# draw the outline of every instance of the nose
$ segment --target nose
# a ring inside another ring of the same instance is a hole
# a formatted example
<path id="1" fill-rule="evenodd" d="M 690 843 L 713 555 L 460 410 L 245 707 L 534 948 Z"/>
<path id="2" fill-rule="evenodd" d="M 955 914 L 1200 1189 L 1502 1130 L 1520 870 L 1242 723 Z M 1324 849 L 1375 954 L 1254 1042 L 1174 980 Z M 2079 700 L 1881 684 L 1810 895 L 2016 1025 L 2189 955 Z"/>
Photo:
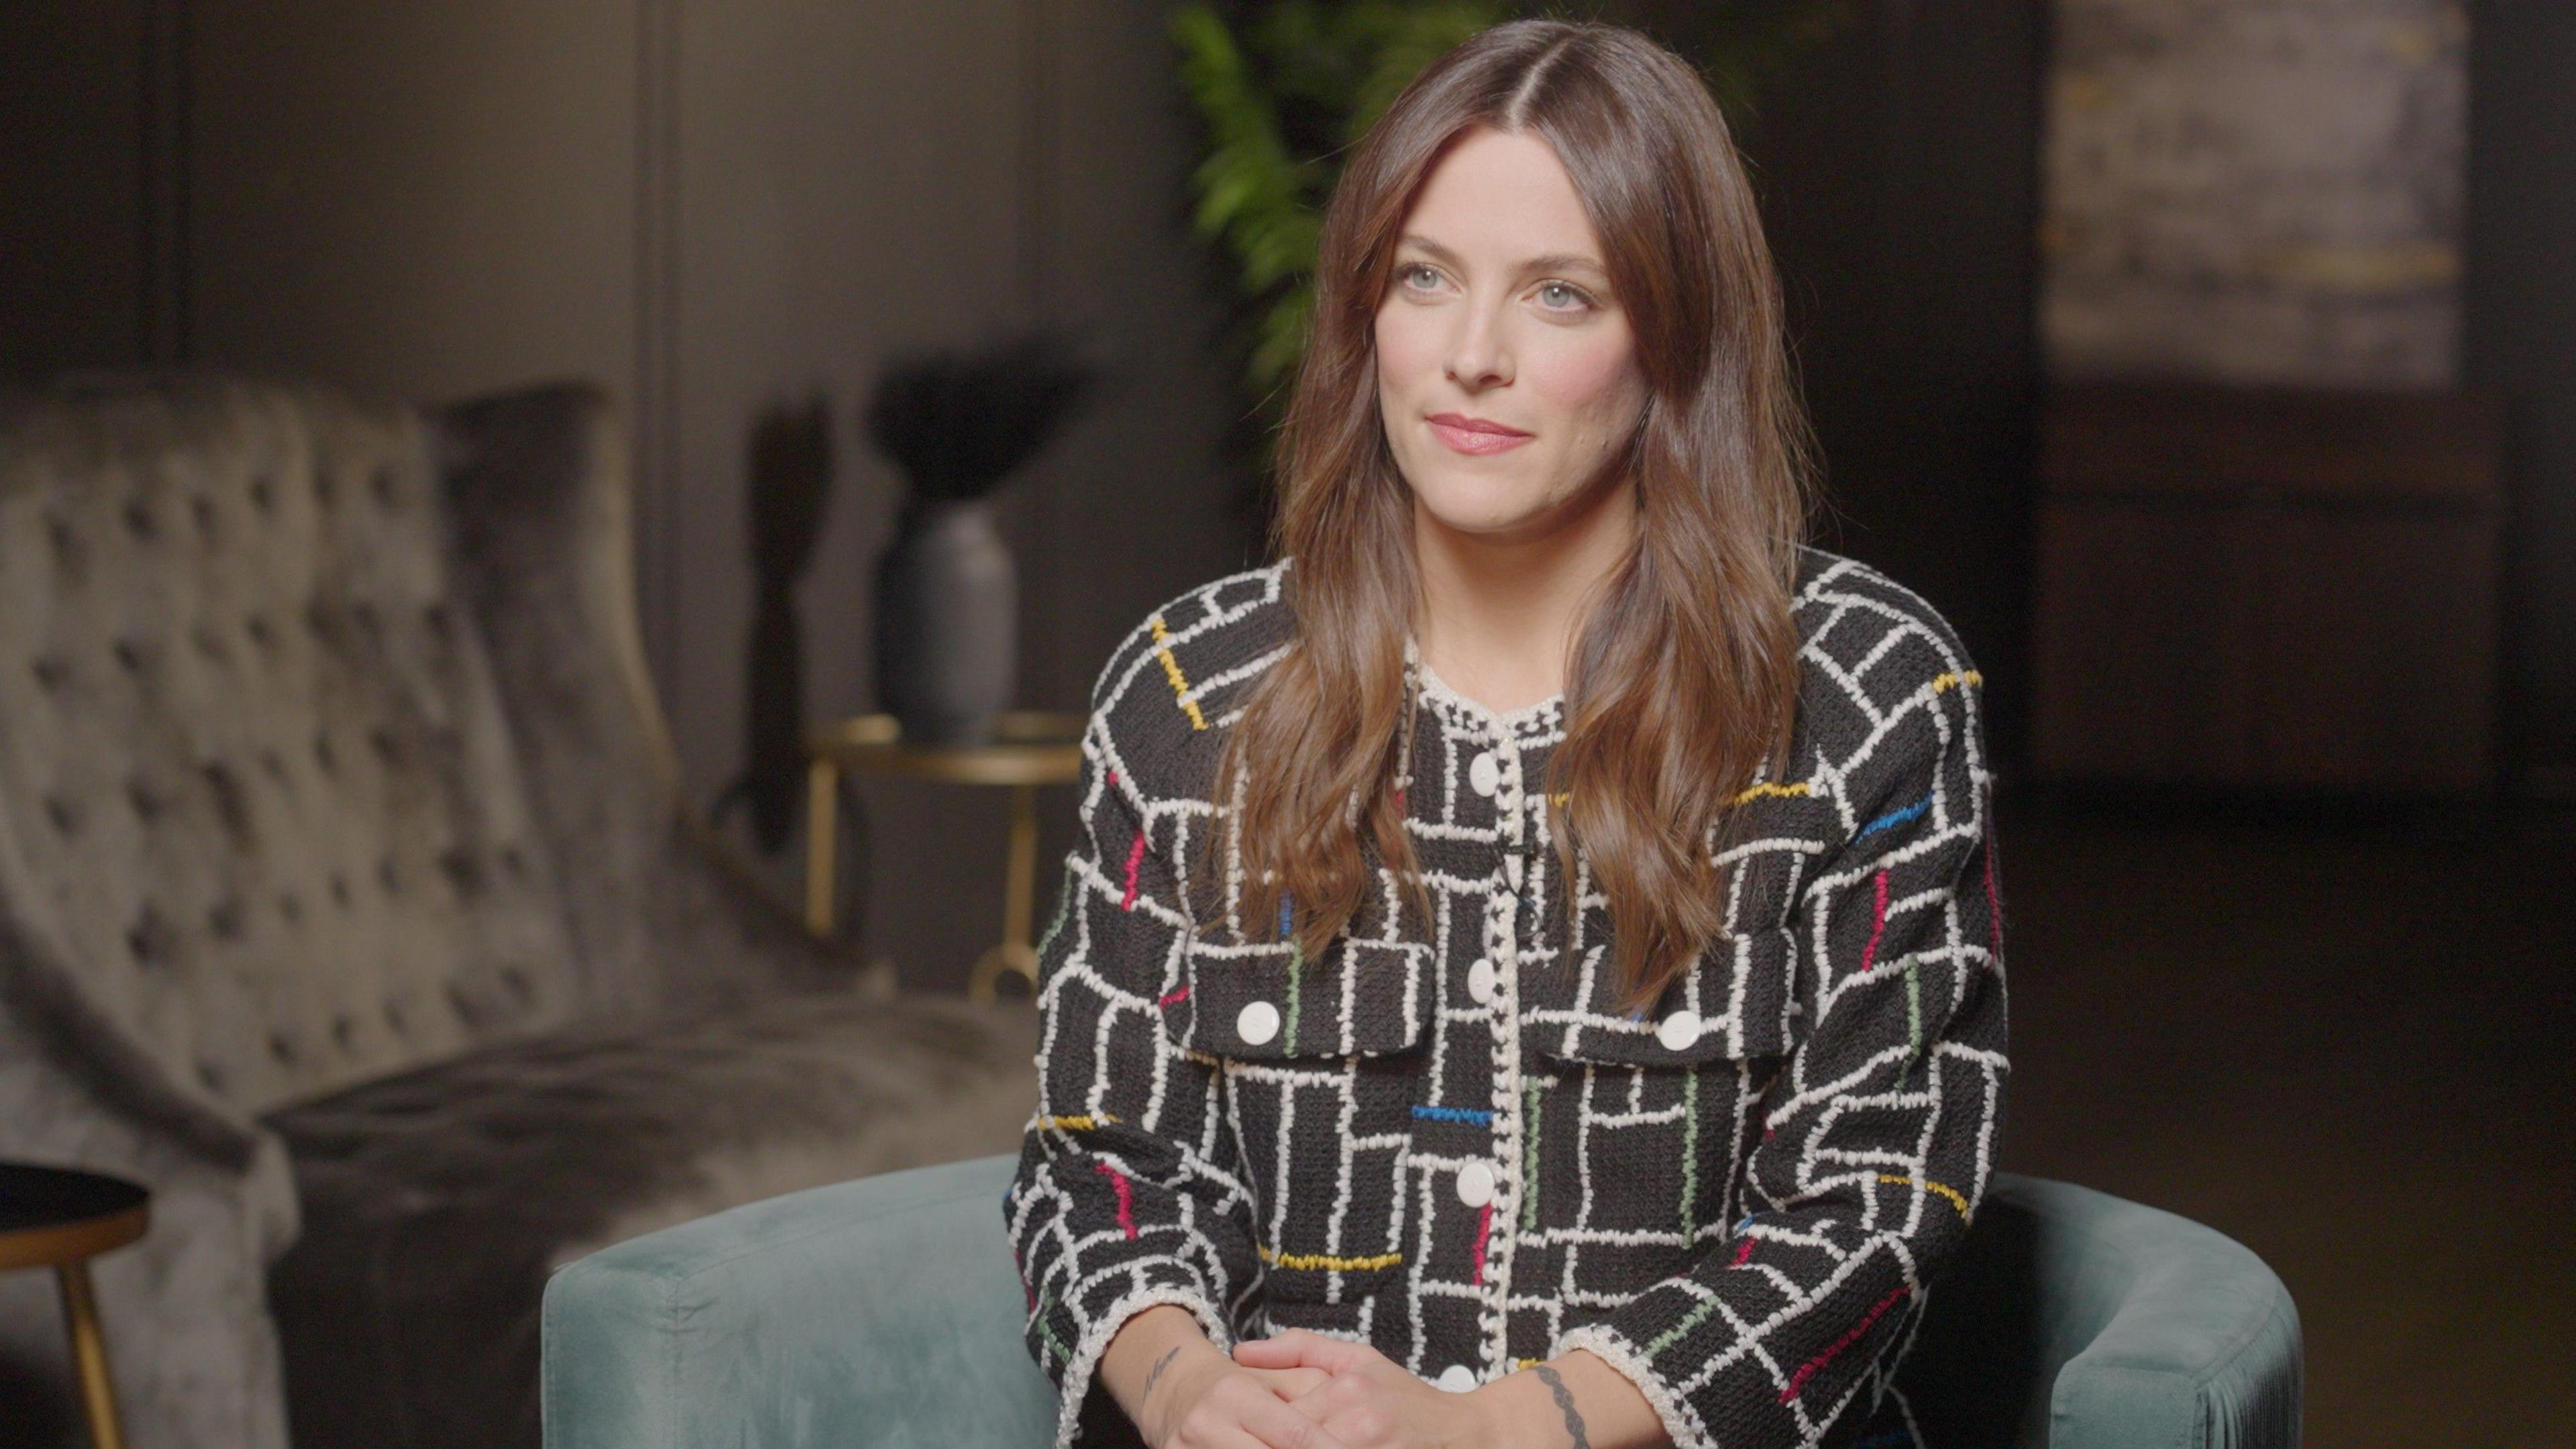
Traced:
<path id="1" fill-rule="evenodd" d="M 1512 380 L 1512 363 L 1503 330 L 1489 310 L 1483 307 L 1473 306 L 1458 308 L 1459 321 L 1454 329 L 1443 370 L 1451 381 L 1470 391 L 1507 384 Z"/>

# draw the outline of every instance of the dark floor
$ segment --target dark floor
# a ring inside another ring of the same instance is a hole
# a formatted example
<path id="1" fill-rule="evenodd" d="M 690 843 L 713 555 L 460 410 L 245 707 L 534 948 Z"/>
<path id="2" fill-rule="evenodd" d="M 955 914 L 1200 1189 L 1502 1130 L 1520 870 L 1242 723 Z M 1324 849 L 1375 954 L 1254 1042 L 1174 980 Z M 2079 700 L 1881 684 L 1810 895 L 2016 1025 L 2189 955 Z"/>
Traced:
<path id="1" fill-rule="evenodd" d="M 2007 1170 L 2070 1180 L 2180 1213 L 2220 1229 L 2264 1256 L 2297 1299 L 2307 1345 L 2306 1444 L 2320 1448 L 2576 1445 L 2576 1250 L 2576 890 L 2576 813 L 2402 816 L 2236 807 L 2221 815 L 2013 793 L 2000 802 L 2013 1066 L 2000 1159 Z"/>

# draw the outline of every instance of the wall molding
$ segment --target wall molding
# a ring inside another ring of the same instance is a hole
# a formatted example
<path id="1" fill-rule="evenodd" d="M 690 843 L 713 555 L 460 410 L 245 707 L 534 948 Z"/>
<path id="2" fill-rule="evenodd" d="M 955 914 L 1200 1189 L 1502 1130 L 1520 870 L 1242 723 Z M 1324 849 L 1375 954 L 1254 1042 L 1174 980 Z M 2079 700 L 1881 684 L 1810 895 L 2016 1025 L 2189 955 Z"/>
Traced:
<path id="1" fill-rule="evenodd" d="M 680 129 L 682 0 L 636 0 L 636 57 L 633 395 L 627 402 L 635 496 L 635 528 L 641 621 L 650 668 L 666 689 L 683 678 L 678 620 L 681 587 L 678 495 L 681 469 L 679 330 L 680 290 Z"/>

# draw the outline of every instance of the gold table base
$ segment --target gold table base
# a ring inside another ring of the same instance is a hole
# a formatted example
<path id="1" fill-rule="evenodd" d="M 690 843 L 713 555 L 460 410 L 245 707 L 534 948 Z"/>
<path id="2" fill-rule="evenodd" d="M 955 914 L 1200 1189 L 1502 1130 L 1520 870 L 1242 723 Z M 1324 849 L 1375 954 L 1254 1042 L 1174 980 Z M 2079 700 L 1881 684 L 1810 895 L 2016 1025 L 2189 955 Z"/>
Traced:
<path id="1" fill-rule="evenodd" d="M 149 1202 L 135 1184 L 113 1182 L 133 1204 L 0 1233 L 0 1271 L 49 1265 L 56 1278 L 85 1423 L 94 1449 L 124 1449 L 126 1442 L 119 1418 L 101 1321 L 88 1260 L 142 1238 L 149 1226 Z M 27 1165 L 9 1165 L 16 1187 L 30 1191 L 25 1179 L 57 1181 L 84 1176 L 75 1172 Z"/>
<path id="2" fill-rule="evenodd" d="M 1037 983 L 1037 955 L 1031 941 L 1037 836 L 1036 790 L 1039 785 L 1076 783 L 1080 775 L 1080 735 L 1088 720 L 1081 713 L 1007 710 L 997 718 L 993 742 L 979 745 L 912 745 L 901 742 L 899 724 L 890 714 L 863 715 L 829 727 L 810 738 L 805 915 L 807 927 L 818 936 L 829 936 L 835 925 L 836 836 L 839 783 L 842 772 L 903 776 L 970 785 L 1009 785 L 1012 793 L 1002 941 L 979 957 L 968 975 L 968 996 L 983 1003 L 996 999 L 1003 974 L 1019 975 L 1034 994 Z"/>

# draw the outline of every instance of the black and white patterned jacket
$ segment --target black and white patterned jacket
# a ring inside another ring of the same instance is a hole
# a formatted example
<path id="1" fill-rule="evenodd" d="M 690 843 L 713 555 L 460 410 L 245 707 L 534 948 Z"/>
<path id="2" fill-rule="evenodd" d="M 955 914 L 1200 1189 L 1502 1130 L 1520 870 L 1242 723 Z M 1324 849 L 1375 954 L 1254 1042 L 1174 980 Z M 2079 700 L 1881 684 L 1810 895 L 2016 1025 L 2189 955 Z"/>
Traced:
<path id="1" fill-rule="evenodd" d="M 1040 949 L 1041 1100 L 1003 1210 L 1029 1296 L 1029 1347 L 1065 1393 L 1059 1445 L 1133 1441 L 1093 1369 L 1115 1328 L 1152 1303 L 1185 1306 L 1220 1346 L 1289 1326 L 1362 1339 L 1442 1387 L 1464 1389 L 1576 1346 L 1595 1352 L 1636 1382 L 1681 1446 L 1898 1445 L 1917 1441 L 1894 1370 L 1991 1177 L 2007 1070 L 2005 994 L 1978 676 L 1945 623 L 1923 600 L 1861 564 L 1809 550 L 1798 585 L 1802 688 L 1788 771 L 1745 791 L 1724 939 L 1642 1018 L 1616 1011 L 1604 897 L 1585 898 L 1577 937 L 1562 940 L 1559 872 L 1539 789 L 1561 729 L 1561 697 L 1498 716 L 1407 658 L 1418 692 L 1405 812 L 1438 917 L 1431 939 L 1385 939 L 1398 885 L 1381 864 L 1373 902 L 1319 959 L 1292 967 L 1289 946 L 1248 942 L 1239 920 L 1190 929 L 1175 872 L 1222 837 L 1209 802 L 1220 732 L 1288 637 L 1283 562 L 1216 580 L 1160 607 L 1122 642 L 1097 680 L 1083 751 L 1080 839 Z"/>

